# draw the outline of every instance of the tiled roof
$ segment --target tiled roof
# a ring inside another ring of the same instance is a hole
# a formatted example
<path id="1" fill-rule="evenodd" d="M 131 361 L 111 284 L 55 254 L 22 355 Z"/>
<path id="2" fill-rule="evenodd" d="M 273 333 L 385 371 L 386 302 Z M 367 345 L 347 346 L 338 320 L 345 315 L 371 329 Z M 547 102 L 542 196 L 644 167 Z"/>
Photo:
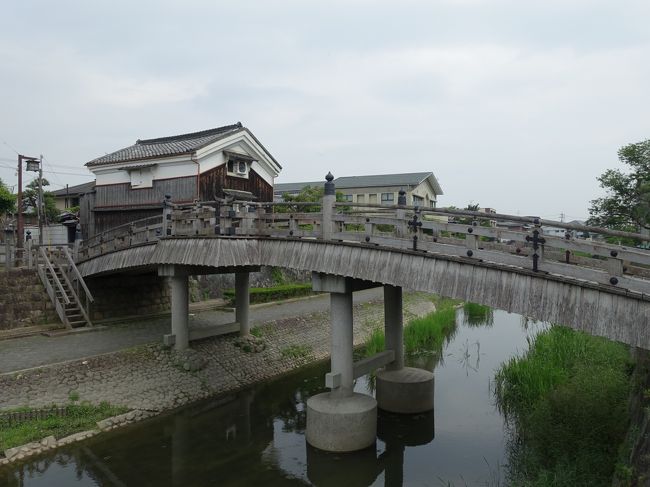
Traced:
<path id="1" fill-rule="evenodd" d="M 203 131 L 160 138 L 143 140 L 137 140 L 135 144 L 98 158 L 85 164 L 90 167 L 153 158 L 185 154 L 190 153 L 227 135 L 244 129 L 241 122 L 234 124 Z"/>
<path id="2" fill-rule="evenodd" d="M 286 192 L 290 193 L 299 192 L 304 188 L 308 186 L 313 187 L 320 187 L 324 185 L 325 180 L 317 182 L 309 182 L 287 183 L 274 183 L 274 193 L 281 194 Z"/>
<path id="3" fill-rule="evenodd" d="M 346 176 L 337 178 L 333 181 L 335 185 L 336 189 L 376 187 L 398 186 L 406 188 L 410 186 L 416 186 L 420 184 L 428 178 L 432 178 L 432 182 L 435 192 L 439 195 L 443 194 L 439 185 L 432 172 L 420 172 L 416 173 L 403 173 L 378 175 Z M 274 192 L 276 193 L 298 191 L 307 186 L 322 186 L 325 182 L 325 180 L 317 182 L 275 183 Z"/>
<path id="4" fill-rule="evenodd" d="M 59 197 L 68 195 L 83 194 L 92 191 L 95 185 L 94 179 L 93 181 L 73 186 L 49 192 L 56 197 Z"/>
<path id="5" fill-rule="evenodd" d="M 349 176 L 336 178 L 334 181 L 336 187 L 342 189 L 346 188 L 369 187 L 394 186 L 415 186 L 419 184 L 432 174 L 431 172 L 422 172 L 420 173 L 406 173 L 379 175 Z"/>

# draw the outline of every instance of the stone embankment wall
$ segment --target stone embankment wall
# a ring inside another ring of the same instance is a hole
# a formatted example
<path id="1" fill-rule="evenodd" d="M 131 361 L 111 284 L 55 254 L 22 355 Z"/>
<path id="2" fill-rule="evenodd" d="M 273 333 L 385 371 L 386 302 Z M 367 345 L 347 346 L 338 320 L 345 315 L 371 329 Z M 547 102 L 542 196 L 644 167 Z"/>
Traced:
<path id="1" fill-rule="evenodd" d="M 171 295 L 167 280 L 155 274 L 142 274 L 144 275 L 112 276 L 87 278 L 86 282 L 95 300 L 91 308 L 91 320 L 99 320 L 132 316 L 144 316 L 167 312 L 170 310 Z"/>
<path id="2" fill-rule="evenodd" d="M 47 323 L 58 323 L 59 319 L 53 305 L 46 292 L 35 269 L 12 269 L 0 271 L 0 330 L 6 330 Z"/>

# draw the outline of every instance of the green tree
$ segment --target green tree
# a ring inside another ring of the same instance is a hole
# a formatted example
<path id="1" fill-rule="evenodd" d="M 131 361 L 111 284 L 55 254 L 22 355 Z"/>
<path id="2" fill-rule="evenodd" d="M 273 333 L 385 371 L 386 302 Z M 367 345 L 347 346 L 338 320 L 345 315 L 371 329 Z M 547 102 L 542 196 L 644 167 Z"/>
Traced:
<path id="1" fill-rule="evenodd" d="M 623 147 L 618 151 L 619 160 L 629 168 L 625 172 L 618 169 L 609 169 L 598 178 L 600 184 L 607 192 L 606 196 L 592 200 L 589 210 L 590 216 L 588 224 L 623 230 L 636 231 L 643 229 L 650 229 L 650 139 L 641 142 L 630 144 Z"/>
<path id="2" fill-rule="evenodd" d="M 277 206 L 275 211 L 282 212 L 288 212 L 295 211 L 306 212 L 320 212 L 322 208 L 318 205 L 308 206 L 297 206 L 291 205 L 291 203 L 308 202 L 320 203 L 324 194 L 324 186 L 306 186 L 296 195 L 292 195 L 288 193 L 284 193 L 282 197 L 287 204 L 288 205 Z M 343 193 L 336 191 L 336 201 L 340 202 L 345 201 L 345 197 Z"/>
<path id="3" fill-rule="evenodd" d="M 8 188 L 0 178 L 0 215 L 15 211 L 16 201 L 16 197 L 12 194 Z"/>
<path id="4" fill-rule="evenodd" d="M 56 222 L 58 219 L 60 212 L 56 207 L 55 200 L 52 193 L 43 191 L 45 224 Z M 28 184 L 23 192 L 23 204 L 24 208 L 32 208 L 37 212 L 38 198 L 38 179 L 35 179 Z M 43 187 L 49 186 L 49 181 L 43 177 L 42 184 Z"/>

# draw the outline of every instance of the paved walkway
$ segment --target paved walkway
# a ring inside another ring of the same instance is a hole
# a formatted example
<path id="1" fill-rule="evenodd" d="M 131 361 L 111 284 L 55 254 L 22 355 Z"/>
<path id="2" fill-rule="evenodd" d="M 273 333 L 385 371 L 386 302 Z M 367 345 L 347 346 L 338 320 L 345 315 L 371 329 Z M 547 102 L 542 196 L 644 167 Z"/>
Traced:
<path id="1" fill-rule="evenodd" d="M 134 410 L 161 411 L 216 394 L 227 392 L 268 379 L 306 364 L 329 357 L 329 319 L 326 297 L 255 309 L 254 322 L 265 320 L 260 326 L 261 341 L 266 345 L 260 352 L 253 353 L 236 346 L 238 340 L 236 334 L 225 335 L 195 342 L 189 351 L 179 352 L 163 348 L 160 343 L 160 334 L 164 327 L 154 322 L 151 328 L 162 327 L 152 335 L 156 342 L 134 347 L 125 337 L 147 339 L 147 326 L 138 323 L 134 330 L 121 326 L 93 333 L 46 339 L 42 338 L 10 340 L 2 344 L 6 351 L 18 342 L 32 356 L 43 362 L 46 357 L 71 360 L 63 364 L 48 366 L 18 373 L 0 374 L 0 410 L 22 406 L 41 407 L 53 404 L 67 404 L 73 397 L 96 404 L 104 400 Z M 354 309 L 354 344 L 363 344 L 374 328 L 383 326 L 383 303 L 372 300 L 382 293 L 376 290 L 357 294 Z M 433 310 L 433 303 L 428 296 L 421 294 L 405 295 L 404 304 L 405 321 Z M 117 348 L 127 345 L 129 349 L 81 360 L 70 359 L 75 355 L 88 355 L 88 349 L 76 350 L 79 340 L 88 340 Z M 194 319 L 201 320 L 219 316 L 214 312 L 206 312 Z M 200 365 L 198 370 L 191 371 L 187 363 L 197 360 Z M 60 342 L 55 354 L 47 344 Z M 0 355 L 5 361 L 4 350 Z M 271 318 L 280 315 L 280 319 Z"/>
<path id="2" fill-rule="evenodd" d="M 114 323 L 99 331 L 72 334 L 55 337 L 47 337 L 39 335 L 0 341 L 0 374 L 90 357 L 150 343 L 161 343 L 163 334 L 170 333 L 170 317 L 166 316 L 136 322 L 124 323 Z M 276 320 L 299 317 L 329 310 L 329 295 L 324 294 L 313 298 L 282 303 L 252 306 L 250 317 L 252 326 Z M 225 310 L 199 311 L 190 315 L 190 325 L 198 326 L 234 322 L 234 312 Z M 354 302 L 358 304 L 383 299 L 383 288 L 376 288 L 354 293 Z"/>

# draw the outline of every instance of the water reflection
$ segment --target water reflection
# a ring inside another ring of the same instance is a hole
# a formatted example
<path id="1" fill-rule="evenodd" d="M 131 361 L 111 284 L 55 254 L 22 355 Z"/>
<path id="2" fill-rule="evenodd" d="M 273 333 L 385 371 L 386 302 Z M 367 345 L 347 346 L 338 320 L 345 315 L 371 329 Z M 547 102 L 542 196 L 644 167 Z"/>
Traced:
<path id="1" fill-rule="evenodd" d="M 435 413 L 412 416 L 380 413 L 376 447 L 352 454 L 335 454 L 318 451 L 306 444 L 304 433 L 306 421 L 305 402 L 308 397 L 323 391 L 323 378 L 329 364 L 313 366 L 281 379 L 230 395 L 205 401 L 132 427 L 112 432 L 7 469 L 0 468 L 0 486 L 198 486 L 213 485 L 236 486 L 292 486 L 313 485 L 322 486 L 481 485 L 492 478 L 494 467 L 505 462 L 504 423 L 493 403 L 490 387 L 493 371 L 510 356 L 525 349 L 527 336 L 538 328 L 530 322 L 527 329 L 520 326 L 520 316 L 496 311 L 491 327 L 467 325 L 461 311 L 458 317 L 459 326 L 443 351 L 408 357 L 409 365 L 436 371 Z M 372 379 L 364 377 L 357 380 L 356 389 L 365 393 Z"/>

